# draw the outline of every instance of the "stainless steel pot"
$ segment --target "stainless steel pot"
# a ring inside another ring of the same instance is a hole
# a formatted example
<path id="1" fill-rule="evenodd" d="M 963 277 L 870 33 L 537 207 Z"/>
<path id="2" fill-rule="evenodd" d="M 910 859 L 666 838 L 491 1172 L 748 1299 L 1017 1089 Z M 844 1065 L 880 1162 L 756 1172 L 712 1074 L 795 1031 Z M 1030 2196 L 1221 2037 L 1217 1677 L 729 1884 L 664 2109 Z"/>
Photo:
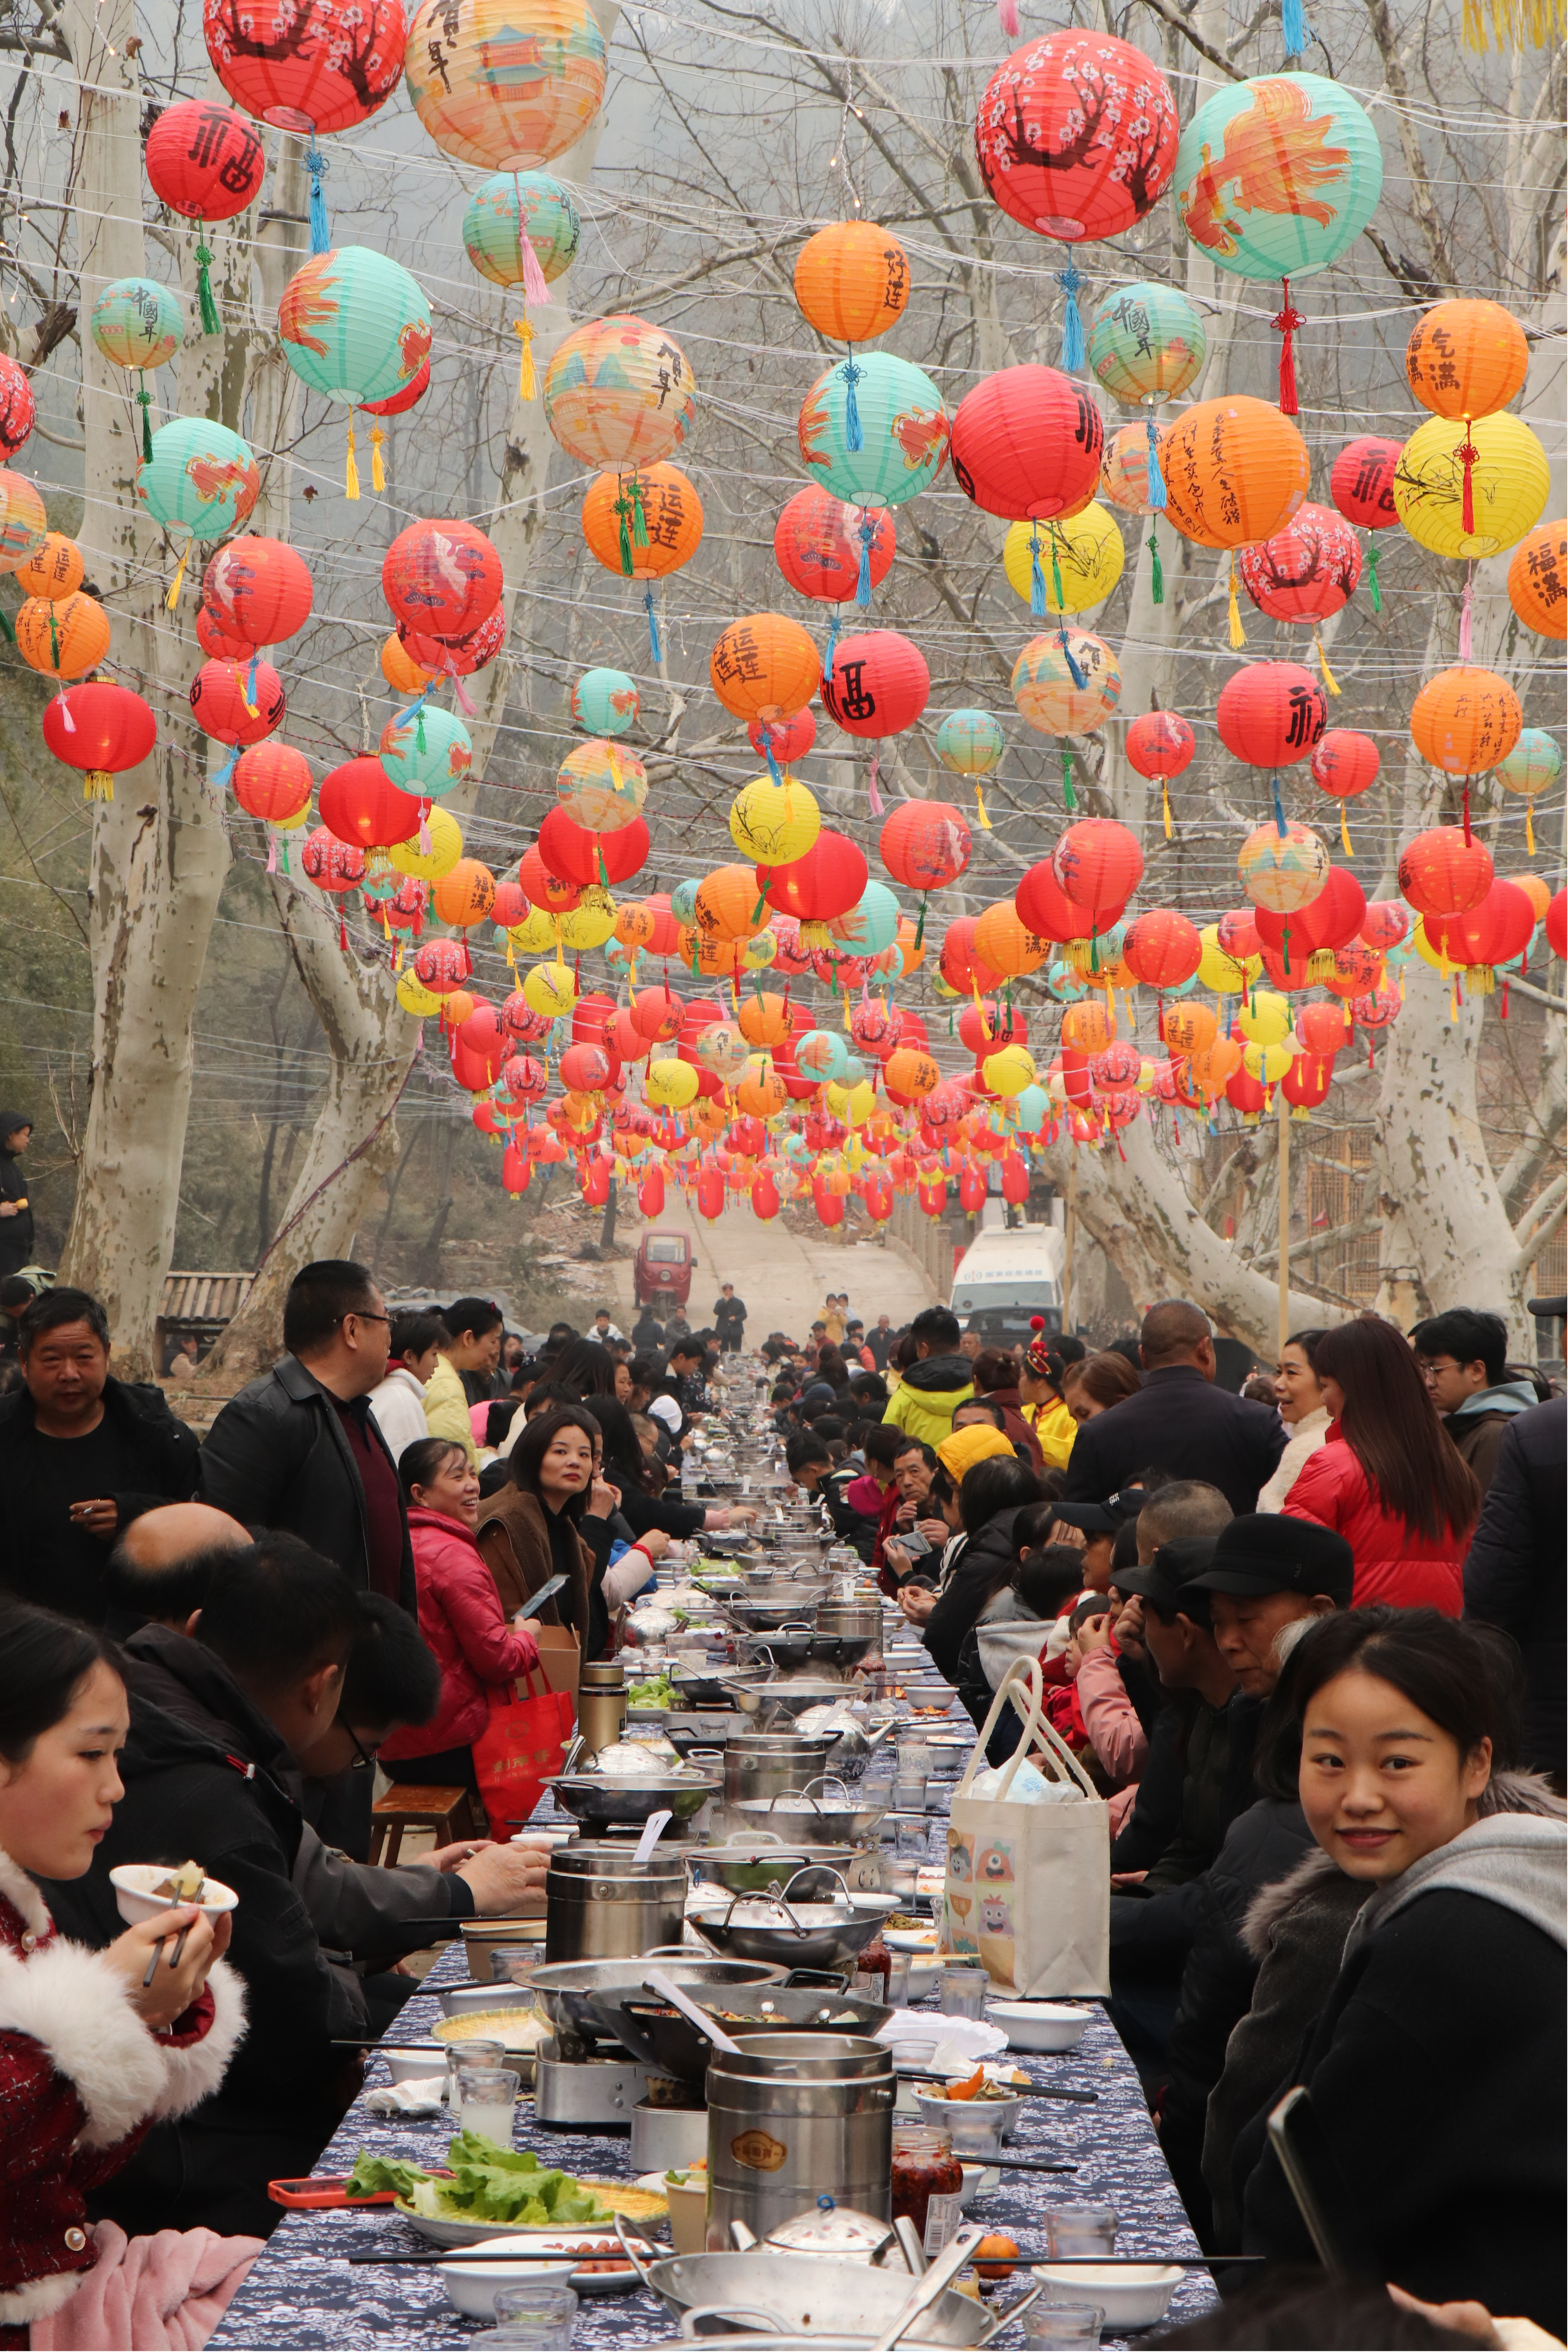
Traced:
<path id="1" fill-rule="evenodd" d="M 747 2034 L 736 2055 L 716 2051 L 708 2067 L 708 2247 L 716 2252 L 730 2245 L 730 2222 L 738 2220 L 759 2237 L 825 2196 L 878 2218 L 890 2217 L 892 2116 L 896 2088 L 891 2052 L 873 2042 L 852 2036 Z"/>
<path id="2" fill-rule="evenodd" d="M 801 1881 L 802 1891 L 816 1896 L 831 1888 L 827 1872 L 838 1871 L 852 1890 L 880 1893 L 898 1891 L 884 1884 L 886 1859 L 879 1845 L 859 1847 L 779 1840 L 775 1833 L 765 1832 L 719 1844 L 687 1850 L 685 1859 L 693 1885 L 716 1885 L 734 1893 L 764 1893 L 774 1881 L 782 1884 L 798 1872 L 808 1869 L 812 1874 Z"/>
<path id="3" fill-rule="evenodd" d="M 726 1606 L 737 1623 L 751 1632 L 769 1632 L 795 1622 L 814 1622 L 821 1591 L 801 1581 L 747 1590 L 731 1599 Z"/>
<path id="4" fill-rule="evenodd" d="M 727 1989 L 780 1982 L 788 1971 L 778 1966 L 693 1956 L 678 1943 L 667 1951 L 650 1947 L 642 1955 L 546 1966 L 530 1972 L 519 1981 L 537 2010 L 557 2035 L 570 2040 L 623 2042 L 625 2027 L 620 2006 L 625 1998 L 646 1999 L 643 1979 L 651 1966 L 659 1968 L 685 1990 L 699 1986 L 718 1997 Z"/>
<path id="5" fill-rule="evenodd" d="M 678 1943 L 682 1937 L 686 1874 L 679 1850 L 656 1844 L 647 1862 L 638 1864 L 634 1848 L 599 1841 L 580 1841 L 553 1852 L 547 1872 L 546 1964 L 639 1955 L 658 1946 Z"/>
<path id="6" fill-rule="evenodd" d="M 809 1666 L 814 1629 L 811 1623 L 802 1622 L 785 1625 L 768 1633 L 738 1633 L 735 1643 L 737 1664 L 744 1670 L 758 1670 L 758 1679 Z"/>
<path id="7" fill-rule="evenodd" d="M 868 2262 L 756 2249 L 744 2252 L 712 2252 L 667 2258 L 647 2266 L 647 2284 L 673 2313 L 770 2314 L 777 2333 L 748 2333 L 716 2339 L 730 2352 L 743 2345 L 766 2352 L 789 2345 L 793 2352 L 820 2352 L 842 2341 L 870 2349 L 906 2302 L 913 2283 L 896 2249 L 884 2268 Z M 987 2341 L 998 2324 L 995 2315 L 972 2298 L 948 2287 L 912 2324 L 904 2342 L 951 2347 L 977 2347 Z M 715 2342 L 712 2335 L 683 2330 L 682 2341 Z"/>
<path id="8" fill-rule="evenodd" d="M 847 1673 L 868 1660 L 883 1657 L 883 1622 L 879 1604 L 825 1601 L 819 1605 L 810 1654 L 818 1666 L 831 1666 Z"/>
<path id="9" fill-rule="evenodd" d="M 791 1885 L 777 1895 L 729 1895 L 716 1889 L 706 1906 L 688 1912 L 689 1922 L 714 1948 L 727 1957 L 774 1961 L 789 1966 L 826 1969 L 847 1969 L 898 1906 L 895 1897 L 862 1894 L 852 1897 L 847 1891 L 835 1889 L 835 1900 L 804 1900 L 799 1886 Z"/>
<path id="10" fill-rule="evenodd" d="M 856 1804 L 842 1782 L 818 1780 L 798 1790 L 756 1800 L 737 1800 L 727 1807 L 731 1835 L 746 1836 L 770 1830 L 787 1842 L 798 1839 L 857 1843 L 868 1837 L 883 1818 L 888 1808 L 881 1804 Z"/>
<path id="11" fill-rule="evenodd" d="M 778 1732 L 737 1732 L 725 1743 L 723 1795 L 726 1807 L 799 1793 L 821 1775 L 836 1739 L 834 1734 L 805 1735 L 782 1730 Z"/>
<path id="12" fill-rule="evenodd" d="M 633 1826 L 645 1822 L 655 1811 L 669 1811 L 677 1822 L 690 1820 L 717 1790 L 716 1779 L 692 1771 L 676 1778 L 646 1780 L 585 1773 L 547 1776 L 545 1781 L 563 1811 L 588 1825 L 590 1834 L 610 1823 Z"/>

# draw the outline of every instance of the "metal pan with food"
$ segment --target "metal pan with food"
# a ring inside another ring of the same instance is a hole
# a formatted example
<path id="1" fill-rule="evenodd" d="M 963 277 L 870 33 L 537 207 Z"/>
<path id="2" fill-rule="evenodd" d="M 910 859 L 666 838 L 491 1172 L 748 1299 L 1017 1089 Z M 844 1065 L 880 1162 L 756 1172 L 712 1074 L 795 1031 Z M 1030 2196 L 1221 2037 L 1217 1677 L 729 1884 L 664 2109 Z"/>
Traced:
<path id="1" fill-rule="evenodd" d="M 832 1969 L 848 1963 L 870 1943 L 896 1906 L 894 1898 L 850 1890 L 840 1878 L 838 1898 L 829 1901 L 803 1901 L 793 1880 L 777 1895 L 727 1895 L 717 1890 L 707 1904 L 688 1906 L 687 1919 L 698 1933 L 725 1957 Z"/>

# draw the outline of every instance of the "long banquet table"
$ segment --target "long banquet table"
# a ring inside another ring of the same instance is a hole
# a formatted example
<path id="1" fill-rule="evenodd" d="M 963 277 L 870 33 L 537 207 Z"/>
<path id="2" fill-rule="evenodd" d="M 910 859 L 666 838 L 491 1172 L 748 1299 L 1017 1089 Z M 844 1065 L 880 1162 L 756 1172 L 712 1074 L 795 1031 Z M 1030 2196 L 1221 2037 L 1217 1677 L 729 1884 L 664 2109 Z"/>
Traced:
<path id="1" fill-rule="evenodd" d="M 400 2346 L 455 2347 L 484 2343 L 485 2324 L 462 2317 L 451 2306 L 434 2267 L 349 2266 L 350 2252 L 429 2252 L 425 2241 L 386 2208 L 287 2212 L 211 2341 L 218 2352 L 388 2352 Z M 1050 2058 L 1014 2054 L 1036 2083 L 1096 2093 L 1092 2106 L 1030 2100 L 1009 2154 L 1057 2157 L 1077 2164 L 1071 2174 L 1003 2173 L 1001 2188 L 977 2200 L 965 2219 L 979 2219 L 1043 2256 L 1043 2208 L 1067 2200 L 1110 2204 L 1121 2217 L 1117 2252 L 1161 2259 L 1200 2253 L 1153 2129 L 1135 2070 L 1102 2010 L 1075 2052 Z M 434 2166 L 444 2162 L 451 2128 L 445 2120 L 376 2119 L 361 2094 L 315 2169 L 347 2173 L 361 2149 Z M 655 2298 L 639 2288 L 629 2294 L 582 2299 L 573 2341 L 582 2350 L 673 2339 L 677 2326 Z M 627 2132 L 580 2134 L 537 2125 L 526 2098 L 518 2106 L 515 2143 L 570 2171 L 632 2180 Z M 424 2041 L 440 2016 L 438 1991 L 465 1974 L 464 1949 L 455 1944 L 443 1954 L 384 2039 L 392 2043 Z M 1176 2289 L 1167 2324 L 1196 2315 L 1214 2300 L 1207 2273 L 1195 2269 Z M 385 2063 L 372 2057 L 366 2073 L 367 2091 L 389 2081 Z M 1103 2343 L 1138 2345 L 1107 2326 Z M 547 1799 L 534 1819 L 558 1820 Z M 934 1820 L 932 1860 L 938 1858 L 938 1822 Z M 1009 2299 L 1021 2281 L 1000 2290 Z"/>

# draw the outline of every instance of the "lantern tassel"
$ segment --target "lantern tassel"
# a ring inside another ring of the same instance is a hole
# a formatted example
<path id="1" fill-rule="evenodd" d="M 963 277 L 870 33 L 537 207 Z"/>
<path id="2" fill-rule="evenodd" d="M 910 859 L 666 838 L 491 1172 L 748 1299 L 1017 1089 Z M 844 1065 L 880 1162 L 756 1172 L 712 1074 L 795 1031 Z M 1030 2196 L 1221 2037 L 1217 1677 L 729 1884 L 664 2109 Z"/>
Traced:
<path id="1" fill-rule="evenodd" d="M 195 251 L 197 268 L 197 294 L 201 329 L 204 335 L 216 334 L 222 331 L 222 322 L 215 302 L 210 280 L 210 268 L 214 257 L 205 243 L 198 243 Z"/>
<path id="2" fill-rule="evenodd" d="M 476 707 L 465 689 L 461 677 L 454 671 L 450 673 L 454 694 L 459 707 L 465 717 L 475 718 L 478 716 Z"/>
<path id="3" fill-rule="evenodd" d="M 661 664 L 664 658 L 654 607 L 653 588 L 651 583 L 644 593 L 643 603 L 647 619 L 651 655 L 654 664 Z"/>
<path id="4" fill-rule="evenodd" d="M 1165 511 L 1166 507 L 1166 488 L 1159 457 L 1158 434 L 1155 420 L 1151 410 L 1145 417 L 1146 450 L 1146 484 L 1145 503 L 1152 512 Z"/>
<path id="5" fill-rule="evenodd" d="M 536 372 L 532 353 L 532 345 L 535 331 L 531 320 L 525 317 L 514 320 L 514 329 L 520 344 L 519 360 L 518 397 L 521 402 L 531 402 L 536 397 L 538 387 Z"/>
<path id="6" fill-rule="evenodd" d="M 114 799 L 113 778 L 111 772 L 102 769 L 88 770 L 84 775 L 83 798 L 89 802 L 99 800 L 109 802 Z"/>
<path id="7" fill-rule="evenodd" d="M 1234 651 L 1245 647 L 1246 640 L 1239 610 L 1238 572 L 1234 552 L 1230 560 L 1228 589 L 1228 632 L 1229 645 Z"/>
<path id="8" fill-rule="evenodd" d="M 1462 809 L 1463 836 L 1465 845 L 1468 848 L 1471 844 L 1471 832 L 1469 778 L 1465 777 L 1462 789 Z"/>
<path id="9" fill-rule="evenodd" d="M 1474 534 L 1473 468 L 1479 453 L 1472 442 L 1470 435 L 1470 420 L 1468 415 L 1464 417 L 1465 438 L 1453 454 L 1462 461 L 1461 528 L 1466 536 Z"/>
<path id="10" fill-rule="evenodd" d="M 1151 560 L 1151 589 L 1152 602 L 1157 605 L 1163 604 L 1165 597 L 1163 571 L 1156 528 L 1151 523 L 1150 540 Z"/>
<path id="11" fill-rule="evenodd" d="M 58 687 L 57 697 L 64 731 L 74 734 L 78 730 L 69 706 L 69 699 L 62 682 Z"/>
<path id="12" fill-rule="evenodd" d="M 1310 37 L 1301 0 L 1281 0 L 1281 26 L 1286 65 L 1303 56 Z"/>
<path id="13" fill-rule="evenodd" d="M 136 398 L 141 410 L 142 461 L 150 464 L 152 458 L 150 417 L 152 395 L 147 390 L 144 374 L 141 378 L 141 386 Z"/>
<path id="14" fill-rule="evenodd" d="M 1348 858 L 1354 855 L 1348 831 L 1345 803 L 1343 798 L 1339 803 L 1342 840 L 1342 845 Z"/>
<path id="15" fill-rule="evenodd" d="M 1059 642 L 1071 679 L 1075 688 L 1084 690 L 1087 685 L 1086 677 L 1071 648 L 1063 620 L 1059 631 Z"/>
<path id="16" fill-rule="evenodd" d="M 287 877 L 291 877 L 291 868 L 289 857 L 287 836 L 286 833 L 278 839 L 278 870 Z"/>
<path id="17" fill-rule="evenodd" d="M 764 725 L 762 730 L 762 745 L 770 778 L 776 786 L 782 787 L 784 781 L 773 746 L 771 729 Z"/>
<path id="18" fill-rule="evenodd" d="M 1070 813 L 1075 812 L 1077 807 L 1072 779 L 1072 755 L 1064 741 L 1062 754 L 1064 805 Z"/>
<path id="19" fill-rule="evenodd" d="M 1314 644 L 1324 686 L 1329 694 L 1337 698 L 1341 695 L 1341 690 L 1332 672 L 1320 634 L 1314 630 Z"/>
<path id="20" fill-rule="evenodd" d="M 1030 609 L 1032 616 L 1042 617 L 1047 610 L 1044 580 L 1038 533 L 1038 525 L 1031 530 L 1030 547 L 1031 553 Z"/>
<path id="21" fill-rule="evenodd" d="M 349 945 L 345 917 L 340 906 L 340 915 L 339 941 L 340 951 L 347 955 Z"/>
<path id="22" fill-rule="evenodd" d="M 1162 778 L 1163 819 L 1165 838 L 1168 841 L 1173 838 L 1173 819 L 1168 787 L 1168 780 Z"/>
<path id="23" fill-rule="evenodd" d="M 928 909 L 928 894 L 922 894 L 914 948 L 917 953 L 923 945 L 926 917 Z"/>
<path id="24" fill-rule="evenodd" d="M 371 477 L 373 492 L 380 493 L 384 491 L 386 485 L 386 478 L 382 457 L 382 446 L 384 436 L 382 427 L 378 424 L 372 427 L 371 436 Z"/>
<path id="25" fill-rule="evenodd" d="M 845 388 L 844 433 L 846 451 L 858 454 L 863 447 L 863 436 L 858 404 L 856 387 L 863 372 L 852 360 L 852 351 L 842 364 Z"/>
<path id="26" fill-rule="evenodd" d="M 1532 824 L 1532 813 L 1531 801 L 1527 798 L 1525 805 L 1526 824 L 1527 853 L 1532 858 L 1536 854 L 1536 846 Z"/>
<path id="27" fill-rule="evenodd" d="M 1473 585 L 1473 562 L 1468 568 L 1462 596 L 1458 632 L 1458 652 L 1460 662 L 1467 662 L 1471 658 L 1473 625 L 1472 614 Z"/>
<path id="28" fill-rule="evenodd" d="M 824 664 L 824 677 L 828 684 L 831 685 L 836 647 L 841 624 L 841 610 L 836 604 L 831 616 L 829 635 Z"/>
<path id="29" fill-rule="evenodd" d="M 9 617 L 3 607 L 0 607 L 0 635 L 5 643 L 15 645 L 16 641 L 14 629 Z"/>
<path id="30" fill-rule="evenodd" d="M 998 7 L 999 29 L 1006 37 L 1017 39 L 1020 32 L 1018 0 L 998 0 Z"/>
<path id="31" fill-rule="evenodd" d="M 633 472 L 628 488 L 632 505 L 632 540 L 634 547 L 645 548 L 650 544 L 646 516 L 643 488 L 638 475 Z"/>
<path id="32" fill-rule="evenodd" d="M 1375 532 L 1368 533 L 1366 566 L 1369 584 L 1371 607 L 1375 613 L 1380 613 L 1383 607 L 1377 565 L 1376 541 Z"/>
<path id="33" fill-rule="evenodd" d="M 1061 365 L 1069 373 L 1082 370 L 1086 362 L 1086 350 L 1082 318 L 1077 300 L 1078 292 L 1087 281 L 1071 262 L 1065 270 L 1056 273 L 1057 280 L 1064 294 L 1064 308 Z"/>
<path id="34" fill-rule="evenodd" d="M 872 543 L 875 534 L 874 524 L 863 513 L 858 534 L 860 541 L 859 564 L 855 598 L 856 605 L 863 610 L 870 606 L 872 589 L 870 561 Z"/>
<path id="35" fill-rule="evenodd" d="M 1060 560 L 1059 545 L 1054 525 L 1051 525 L 1051 535 L 1052 590 L 1054 600 L 1054 609 L 1060 614 L 1064 613 L 1065 602 Z"/>
<path id="36" fill-rule="evenodd" d="M 253 650 L 248 666 L 245 692 L 245 698 L 247 714 L 253 719 L 260 715 L 256 698 L 258 660 L 258 650 Z"/>
<path id="37" fill-rule="evenodd" d="M 188 539 L 186 544 L 182 552 L 165 600 L 166 609 L 172 612 L 176 608 L 190 552 L 191 542 Z"/>
<path id="38" fill-rule="evenodd" d="M 1291 306 L 1288 278 L 1281 278 L 1282 307 L 1270 321 L 1282 336 L 1279 376 L 1279 406 L 1284 415 L 1293 416 L 1299 413 L 1293 342 L 1294 331 L 1305 323 L 1303 316 Z"/>
<path id="39" fill-rule="evenodd" d="M 1277 770 L 1272 772 L 1270 779 L 1274 817 L 1278 835 L 1282 839 L 1288 830 L 1282 804 L 1280 776 Z"/>
<path id="40" fill-rule="evenodd" d="M 329 167 L 327 159 L 312 139 L 307 150 L 305 160 L 310 179 L 309 211 L 310 250 L 313 255 L 326 254 L 330 248 L 330 234 L 322 183 Z"/>
<path id="41" fill-rule="evenodd" d="M 231 782 L 239 756 L 239 748 L 237 744 L 229 747 L 225 759 L 214 778 L 214 789 L 225 789 Z"/>
<path id="42" fill-rule="evenodd" d="M 361 492 L 356 457 L 355 435 L 351 418 L 348 428 L 346 458 L 345 496 L 348 500 L 359 501 Z"/>
<path id="43" fill-rule="evenodd" d="M 277 873 L 277 836 L 276 829 L 268 827 L 268 853 L 266 869 L 269 875 Z"/>
<path id="44" fill-rule="evenodd" d="M 868 795 L 870 811 L 873 815 L 881 816 L 883 813 L 883 804 L 878 790 L 879 755 L 874 750 L 871 756 L 868 772 Z"/>
<path id="45" fill-rule="evenodd" d="M 518 237 L 525 303 L 540 307 L 550 299 L 549 287 L 528 228 L 523 221 L 519 210 L 519 231 Z"/>
<path id="46" fill-rule="evenodd" d="M 994 828 L 987 810 L 981 783 L 977 780 L 976 786 L 977 824 L 983 829 L 989 830 Z"/>

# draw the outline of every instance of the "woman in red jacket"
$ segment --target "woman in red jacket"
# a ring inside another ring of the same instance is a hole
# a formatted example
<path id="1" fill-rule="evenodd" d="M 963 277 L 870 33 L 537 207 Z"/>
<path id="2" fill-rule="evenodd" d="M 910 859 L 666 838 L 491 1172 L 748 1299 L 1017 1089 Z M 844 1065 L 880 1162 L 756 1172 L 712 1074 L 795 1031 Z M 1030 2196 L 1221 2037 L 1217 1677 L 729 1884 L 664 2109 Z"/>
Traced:
<path id="1" fill-rule="evenodd" d="M 1463 1607 L 1463 1563 L 1482 1500 L 1477 1480 L 1443 1429 L 1406 1339 L 1391 1325 L 1374 1316 L 1362 1316 L 1327 1331 L 1314 1346 L 1313 1370 L 1331 1416 L 1322 1444 L 1303 1465 L 1282 1506 L 1283 1514 L 1315 1522 L 1344 1537 L 1355 1559 L 1352 1607 L 1380 1603 L 1402 1607 L 1427 1606 L 1457 1618 Z"/>
<path id="2" fill-rule="evenodd" d="M 399 1472 L 405 1497 L 415 1570 L 420 1632 L 441 1668 L 442 1686 L 438 1710 L 428 1723 L 398 1730 L 380 1749 L 380 1761 L 392 1780 L 477 1787 L 471 1745 L 488 1726 L 490 1690 L 503 1692 L 538 1663 L 538 1648 L 520 1616 L 508 1623 L 493 1577 L 474 1539 L 480 1501 L 479 1481 L 463 1448 L 449 1439 L 432 1437 L 408 1446 L 400 1458 Z"/>

